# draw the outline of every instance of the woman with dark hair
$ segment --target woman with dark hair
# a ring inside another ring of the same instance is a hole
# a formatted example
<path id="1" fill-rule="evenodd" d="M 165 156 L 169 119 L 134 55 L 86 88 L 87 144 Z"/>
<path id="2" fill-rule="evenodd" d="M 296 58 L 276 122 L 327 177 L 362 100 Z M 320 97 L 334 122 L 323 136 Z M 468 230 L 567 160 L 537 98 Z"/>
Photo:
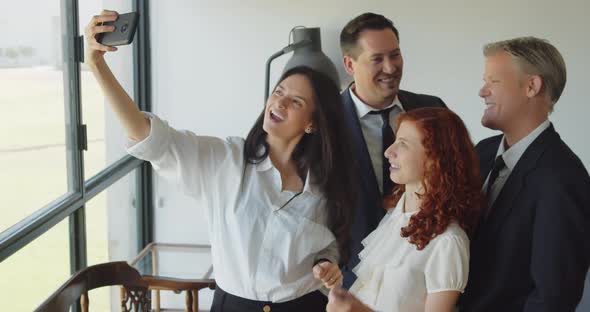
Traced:
<path id="1" fill-rule="evenodd" d="M 386 207 L 391 207 L 376 230 L 363 240 L 364 248 L 359 255 L 361 262 L 352 270 L 359 276 L 348 292 L 335 288 L 331 293 L 327 311 L 446 311 L 453 311 L 458 297 L 467 284 L 469 261 L 469 237 L 474 231 L 482 204 L 481 185 L 477 157 L 465 125 L 456 114 L 445 108 L 422 108 L 400 114 L 396 122 L 396 141 L 384 152 L 390 163 L 390 177 L 396 184 L 392 195 L 385 200 Z"/>
<path id="2" fill-rule="evenodd" d="M 226 139 L 198 136 L 188 131 L 178 131 L 153 114 L 140 112 L 110 71 L 103 57 L 106 52 L 116 50 L 96 42 L 95 35 L 113 30 L 98 23 L 116 20 L 117 12 L 104 11 L 101 15 L 94 17 L 86 29 L 87 53 L 86 60 L 131 140 L 128 152 L 136 157 L 150 161 L 157 172 L 165 177 L 175 180 L 187 194 L 202 201 L 209 224 L 212 259 L 217 287 L 214 296 L 212 311 L 324 311 L 328 299 L 317 290 L 323 286 L 330 288 L 341 284 L 341 273 L 337 263 L 346 261 L 351 205 L 355 202 L 351 160 L 342 143 L 348 141 L 346 128 L 340 112 L 341 105 L 338 87 L 327 76 L 306 67 L 295 68 L 283 74 L 246 139 L 231 137 Z"/>

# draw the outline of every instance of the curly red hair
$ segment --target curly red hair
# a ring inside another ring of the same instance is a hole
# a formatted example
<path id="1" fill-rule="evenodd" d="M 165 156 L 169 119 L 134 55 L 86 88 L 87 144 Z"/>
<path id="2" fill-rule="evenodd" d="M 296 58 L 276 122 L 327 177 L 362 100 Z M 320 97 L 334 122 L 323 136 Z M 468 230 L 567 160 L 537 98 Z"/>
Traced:
<path id="1" fill-rule="evenodd" d="M 422 143 L 426 153 L 425 171 L 423 179 L 424 192 L 420 197 L 422 202 L 419 211 L 411 217 L 408 225 L 401 229 L 401 237 L 409 237 L 410 243 L 415 244 L 418 250 L 422 250 L 433 238 L 444 232 L 451 221 L 456 221 L 467 234 L 471 235 L 476 227 L 483 202 L 478 160 L 469 134 L 462 120 L 451 110 L 444 108 L 422 108 L 400 114 L 396 121 L 396 133 L 402 122 L 410 122 L 417 127 L 423 137 Z M 391 196 L 385 198 L 385 207 L 394 207 L 400 199 L 405 190 L 405 185 L 396 185 Z"/>

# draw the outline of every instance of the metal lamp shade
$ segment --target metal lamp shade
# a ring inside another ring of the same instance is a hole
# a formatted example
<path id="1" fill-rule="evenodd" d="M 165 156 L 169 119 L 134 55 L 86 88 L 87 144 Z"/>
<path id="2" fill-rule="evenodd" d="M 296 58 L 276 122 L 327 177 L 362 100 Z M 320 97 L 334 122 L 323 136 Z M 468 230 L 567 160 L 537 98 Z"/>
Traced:
<path id="1" fill-rule="evenodd" d="M 321 42 L 320 29 L 316 27 L 317 28 L 298 28 L 293 30 L 293 42 L 295 43 L 308 39 L 311 43 L 294 50 L 293 56 L 289 60 L 285 66 L 283 73 L 297 66 L 305 66 L 323 73 L 332 79 L 338 88 L 340 88 L 340 79 L 336 68 L 332 61 L 321 51 Z"/>

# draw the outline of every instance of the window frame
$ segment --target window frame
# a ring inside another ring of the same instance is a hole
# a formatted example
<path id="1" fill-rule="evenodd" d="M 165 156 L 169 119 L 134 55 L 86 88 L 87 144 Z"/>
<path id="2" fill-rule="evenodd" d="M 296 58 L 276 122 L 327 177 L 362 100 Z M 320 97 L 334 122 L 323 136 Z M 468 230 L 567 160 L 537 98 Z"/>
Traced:
<path id="1" fill-rule="evenodd" d="M 137 252 L 153 240 L 153 186 L 152 169 L 149 163 L 127 155 L 107 167 L 86 181 L 84 175 L 84 157 L 83 152 L 86 148 L 86 128 L 82 121 L 80 74 L 80 64 L 83 60 L 83 37 L 78 34 L 78 0 L 60 0 L 62 31 L 62 37 L 65 119 L 68 192 L 49 203 L 4 231 L 0 233 L 0 263 L 52 228 L 67 217 L 69 218 L 70 264 L 72 274 L 85 267 L 87 262 L 85 204 L 98 194 L 102 192 L 133 170 L 139 168 L 136 172 L 136 197 L 132 204 L 137 208 L 138 233 Z M 139 13 L 139 23 L 133 50 L 134 80 L 134 98 L 142 111 L 151 111 L 151 95 L 149 91 L 151 72 L 149 41 L 149 0 L 133 0 L 133 9 Z"/>

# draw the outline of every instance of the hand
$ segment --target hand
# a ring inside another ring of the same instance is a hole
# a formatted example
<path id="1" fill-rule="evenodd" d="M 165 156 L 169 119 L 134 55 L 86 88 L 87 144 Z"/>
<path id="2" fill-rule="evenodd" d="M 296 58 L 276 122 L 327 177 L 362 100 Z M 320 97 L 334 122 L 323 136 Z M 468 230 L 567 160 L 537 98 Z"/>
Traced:
<path id="1" fill-rule="evenodd" d="M 100 44 L 96 38 L 97 34 L 114 31 L 115 27 L 111 25 L 103 26 L 101 23 L 115 21 L 118 17 L 118 13 L 115 11 L 103 10 L 100 15 L 94 16 L 86 27 L 85 32 L 86 47 L 85 52 L 85 62 L 91 66 L 95 65 L 99 62 L 104 60 L 103 56 L 107 52 L 112 52 L 117 50 L 117 48 Z"/>
<path id="2" fill-rule="evenodd" d="M 372 310 L 364 304 L 352 294 L 346 290 L 341 288 L 333 288 L 330 292 L 328 297 L 329 301 L 326 307 L 326 312 L 372 312 Z"/>
<path id="3" fill-rule="evenodd" d="M 337 286 L 342 286 L 342 274 L 338 266 L 339 265 L 334 264 L 329 261 L 324 261 L 319 263 L 314 266 L 312 271 L 315 278 L 321 280 L 326 288 L 331 289 Z"/>

